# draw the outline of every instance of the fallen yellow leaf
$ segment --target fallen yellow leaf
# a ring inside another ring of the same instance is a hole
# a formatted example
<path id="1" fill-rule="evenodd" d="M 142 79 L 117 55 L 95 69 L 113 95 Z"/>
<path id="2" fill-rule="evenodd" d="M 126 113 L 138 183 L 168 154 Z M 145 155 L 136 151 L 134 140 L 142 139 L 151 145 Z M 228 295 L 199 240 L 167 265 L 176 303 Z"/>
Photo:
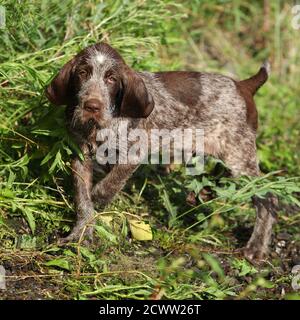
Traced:
<path id="1" fill-rule="evenodd" d="M 131 219 L 129 220 L 128 220 L 131 233 L 133 238 L 140 241 L 145 241 L 152 240 L 153 238 L 153 236 L 152 231 L 150 225 L 142 221 Z"/>

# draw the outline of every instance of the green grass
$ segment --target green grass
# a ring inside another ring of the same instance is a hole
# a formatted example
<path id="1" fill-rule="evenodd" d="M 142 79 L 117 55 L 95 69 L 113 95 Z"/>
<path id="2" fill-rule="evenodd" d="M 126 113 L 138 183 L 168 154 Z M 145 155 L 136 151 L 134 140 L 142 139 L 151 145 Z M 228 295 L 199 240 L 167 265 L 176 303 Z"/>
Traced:
<path id="1" fill-rule="evenodd" d="M 0 31 L 0 262 L 7 269 L 7 291 L 0 291 L 0 298 L 27 299 L 37 298 L 60 299 L 142 299 L 153 298 L 178 299 L 300 299 L 300 293 L 291 289 L 292 267 L 300 262 L 300 212 L 299 208 L 300 194 L 300 144 L 300 73 L 299 30 L 292 30 L 290 4 L 286 1 L 269 1 L 269 13 L 264 12 L 262 1 L 162 1 L 99 1 L 59 0 L 25 1 L 8 0 L 0 2 L 6 9 L 6 27 Z M 118 197 L 105 212 L 99 212 L 97 222 L 98 246 L 86 247 L 81 243 L 62 248 L 56 244 L 57 238 L 69 231 L 74 221 L 70 168 L 70 155 L 79 150 L 64 129 L 64 109 L 50 106 L 43 93 L 46 85 L 61 66 L 84 46 L 106 40 L 119 50 L 130 65 L 139 70 L 175 70 L 182 69 L 218 72 L 238 78 L 245 78 L 255 73 L 264 59 L 268 57 L 272 64 L 272 77 L 256 96 L 259 113 L 258 150 L 262 171 L 267 175 L 256 179 L 244 177 L 236 180 L 227 177 L 226 170 L 221 163 L 209 157 L 204 173 L 197 177 L 187 176 L 182 168 L 176 168 L 166 177 L 157 168 L 149 166 L 141 167 Z M 270 190 L 280 197 L 279 221 L 275 228 L 270 259 L 264 267 L 251 266 L 235 250 L 244 245 L 249 237 L 255 218 L 250 199 L 253 194 L 264 196 Z M 132 218 L 151 224 L 153 241 L 136 241 L 130 230 Z M 189 192 L 195 192 L 196 205 L 192 206 L 185 200 Z"/>

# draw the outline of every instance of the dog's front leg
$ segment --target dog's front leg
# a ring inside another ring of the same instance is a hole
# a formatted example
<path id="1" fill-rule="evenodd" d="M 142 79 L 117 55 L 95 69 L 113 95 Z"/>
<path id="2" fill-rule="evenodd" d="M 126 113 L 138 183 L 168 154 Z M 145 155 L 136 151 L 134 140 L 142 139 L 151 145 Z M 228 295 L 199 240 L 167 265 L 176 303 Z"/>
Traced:
<path id="1" fill-rule="evenodd" d="M 87 151 L 84 155 L 84 160 L 80 160 L 79 158 L 75 158 L 72 162 L 72 168 L 73 178 L 75 197 L 75 206 L 77 217 L 76 223 L 69 236 L 60 240 L 61 243 L 76 241 L 82 236 L 84 231 L 89 236 L 91 236 L 91 227 L 84 228 L 92 221 L 94 211 L 94 207 L 91 198 L 92 182 L 93 168 L 92 161 Z"/>
<path id="2" fill-rule="evenodd" d="M 271 241 L 272 231 L 272 226 L 276 223 L 277 217 L 278 204 L 278 200 L 276 196 L 268 193 L 263 200 L 255 195 L 252 199 L 253 203 L 256 209 L 257 215 L 255 224 L 254 229 L 245 249 L 244 250 L 244 254 L 247 259 L 251 261 L 260 261 L 266 258 L 268 254 L 269 250 L 269 246 Z"/>
<path id="3" fill-rule="evenodd" d="M 138 165 L 120 164 L 116 164 L 103 180 L 102 180 L 95 185 L 92 191 L 92 200 L 96 203 L 103 207 L 111 202 L 114 197 L 124 186 L 126 182 L 138 167 Z"/>

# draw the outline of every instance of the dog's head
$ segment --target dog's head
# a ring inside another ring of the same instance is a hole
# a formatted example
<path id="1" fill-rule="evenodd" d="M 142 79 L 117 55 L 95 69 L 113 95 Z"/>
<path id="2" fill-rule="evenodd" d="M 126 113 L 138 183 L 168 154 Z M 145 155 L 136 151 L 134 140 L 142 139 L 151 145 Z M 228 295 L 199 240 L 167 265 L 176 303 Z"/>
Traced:
<path id="1" fill-rule="evenodd" d="M 148 117 L 154 107 L 154 103 L 152 97 L 149 93 L 142 78 L 137 73 L 127 66 L 123 59 L 115 49 L 104 43 L 100 43 L 86 48 L 67 63 L 63 67 L 49 85 L 46 90 L 46 96 L 54 105 L 66 105 L 74 108 L 72 123 L 79 121 L 82 125 L 93 120 L 100 127 L 104 124 L 108 123 L 112 118 L 118 116 L 122 117 L 143 118 Z"/>

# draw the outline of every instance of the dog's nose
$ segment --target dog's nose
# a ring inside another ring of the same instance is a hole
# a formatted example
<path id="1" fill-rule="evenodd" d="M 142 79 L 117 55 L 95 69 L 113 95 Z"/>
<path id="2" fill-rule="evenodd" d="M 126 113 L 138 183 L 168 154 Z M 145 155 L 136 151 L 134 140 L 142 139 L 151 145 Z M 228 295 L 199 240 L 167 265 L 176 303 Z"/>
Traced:
<path id="1" fill-rule="evenodd" d="M 95 99 L 90 99 L 85 102 L 83 107 L 84 109 L 85 110 L 89 112 L 95 113 L 100 111 L 101 107 L 101 102 L 99 100 Z"/>

